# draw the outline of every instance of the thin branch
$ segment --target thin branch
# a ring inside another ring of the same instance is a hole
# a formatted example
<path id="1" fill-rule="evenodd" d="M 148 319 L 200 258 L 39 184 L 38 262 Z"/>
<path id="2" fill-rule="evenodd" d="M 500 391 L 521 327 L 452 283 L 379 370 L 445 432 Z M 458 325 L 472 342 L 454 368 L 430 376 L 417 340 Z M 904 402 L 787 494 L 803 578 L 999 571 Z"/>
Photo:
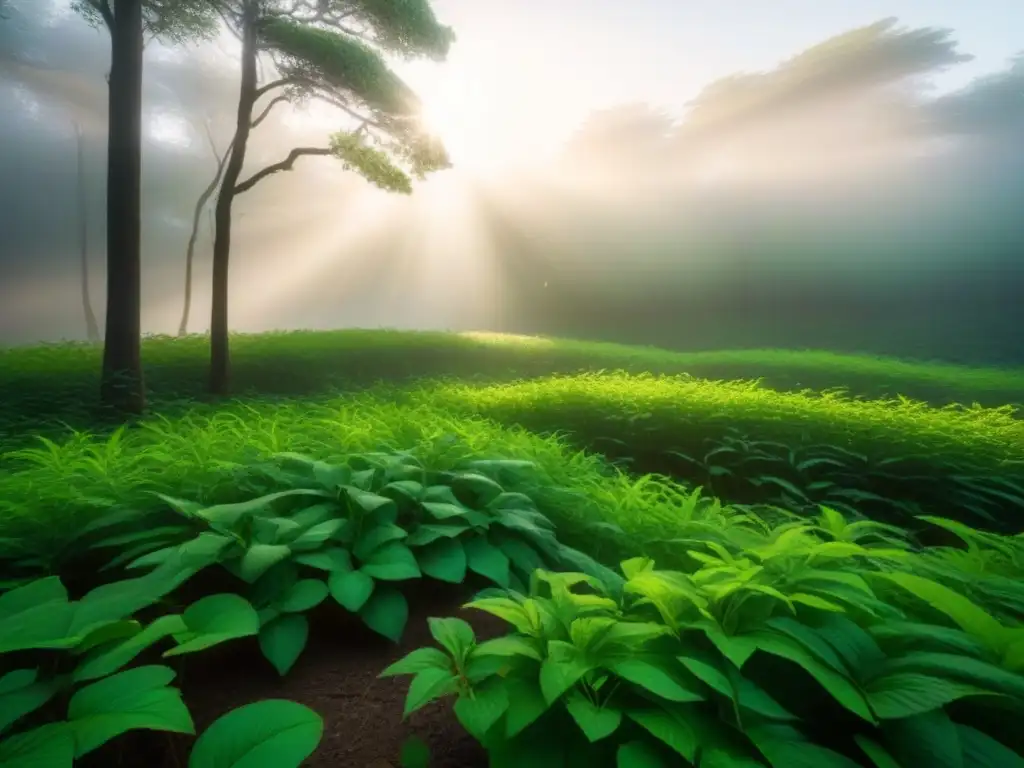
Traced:
<path id="1" fill-rule="evenodd" d="M 256 89 L 254 100 L 259 98 L 274 89 L 291 85 L 296 84 L 300 81 L 293 77 L 284 77 L 270 82 Z"/>
<path id="2" fill-rule="evenodd" d="M 248 190 L 265 177 L 281 171 L 290 171 L 298 158 L 302 156 L 327 156 L 333 154 L 333 150 L 329 148 L 304 147 L 293 149 L 285 159 L 264 168 L 236 186 L 233 191 L 236 196 Z"/>
<path id="3" fill-rule="evenodd" d="M 258 127 L 265 119 L 269 114 L 275 105 L 289 100 L 287 96 L 283 94 L 277 96 L 269 102 L 263 110 L 251 123 L 251 127 L 254 128 Z"/>

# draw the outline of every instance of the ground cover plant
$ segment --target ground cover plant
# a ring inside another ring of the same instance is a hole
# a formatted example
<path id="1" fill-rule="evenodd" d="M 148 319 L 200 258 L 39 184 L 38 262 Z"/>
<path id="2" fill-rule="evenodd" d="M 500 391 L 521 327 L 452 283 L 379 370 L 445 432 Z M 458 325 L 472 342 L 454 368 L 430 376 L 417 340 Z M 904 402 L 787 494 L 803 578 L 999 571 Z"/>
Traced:
<path id="1" fill-rule="evenodd" d="M 607 350 L 534 339 L 369 333 L 241 336 L 239 370 L 253 372 L 254 391 L 233 400 L 203 401 L 190 395 L 195 340 L 151 340 L 155 414 L 117 428 L 59 401 L 53 411 L 78 431 L 32 411 L 2 418 L 4 453 L 0 460 L 0 604 L 27 589 L 54 590 L 51 642 L 8 646 L 7 622 L 0 634 L 0 693 L 29 704 L 55 685 L 56 691 L 0 732 L 3 745 L 37 728 L 75 728 L 74 695 L 124 674 L 153 675 L 155 699 L 188 703 L 193 731 L 228 734 L 245 723 L 225 715 L 258 699 L 291 700 L 322 717 L 323 739 L 307 764 L 502 765 L 528 743 L 538 764 L 560 759 L 545 729 L 575 735 L 576 755 L 607 765 L 703 765 L 1013 766 L 1024 750 L 1013 724 L 1021 715 L 1024 546 L 1021 521 L 1022 422 L 1006 407 L 936 407 L 900 398 L 879 401 L 736 382 L 604 371 Z M 59 346 L 5 353 L 38 361 L 0 377 L 18 401 L 38 398 L 33 377 L 63 369 L 66 399 L 87 383 L 90 349 Z M 126 764 L 130 742 L 108 730 L 111 742 L 83 756 Z M 909 365 L 924 381 L 942 369 L 970 394 L 970 369 Z M 86 639 L 80 633 L 84 604 L 110 622 Z M 172 738 L 174 760 L 203 751 L 187 734 Z M 843 369 L 804 354 L 836 385 Z M 395 661 L 429 642 L 428 628 L 443 648 Z M 160 722 L 137 720 L 120 730 L 160 728 Z M 453 715 L 434 699 L 458 693 Z M 75 681 L 74 670 L 90 666 L 100 677 Z M 389 673 L 415 672 L 411 689 Z M 281 374 L 285 360 L 295 360 L 296 379 Z M 517 732 L 508 720 L 534 712 Z M 359 741 L 369 716 L 374 737 Z"/>

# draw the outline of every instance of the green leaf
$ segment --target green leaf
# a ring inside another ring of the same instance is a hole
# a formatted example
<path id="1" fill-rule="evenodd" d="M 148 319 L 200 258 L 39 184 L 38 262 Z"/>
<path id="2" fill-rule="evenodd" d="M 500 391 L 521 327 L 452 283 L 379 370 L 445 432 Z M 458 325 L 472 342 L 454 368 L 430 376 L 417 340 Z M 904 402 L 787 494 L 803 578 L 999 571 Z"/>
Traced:
<path id="1" fill-rule="evenodd" d="M 413 736 L 406 739 L 403 743 L 400 751 L 399 760 L 399 764 L 401 768 L 429 768 L 430 756 L 430 751 L 428 745 L 420 738 Z"/>
<path id="2" fill-rule="evenodd" d="M 628 716 L 652 735 L 689 761 L 694 763 L 696 754 L 701 742 L 691 722 L 692 705 L 682 705 L 665 702 L 657 706 L 651 706 L 643 709 L 635 708 L 628 711 Z"/>
<path id="3" fill-rule="evenodd" d="M 924 714 L 893 720 L 885 720 L 881 724 L 885 745 L 902 766 L 909 768 L 916 766 L 928 766 L 932 768 L 965 768 L 962 748 L 957 727 L 943 710 L 935 710 Z"/>
<path id="4" fill-rule="evenodd" d="M 72 768 L 75 757 L 75 740 L 73 731 L 66 721 L 44 725 L 26 732 L 13 735 L 0 740 L 0 764 L 5 768 Z"/>
<path id="5" fill-rule="evenodd" d="M 430 631 L 435 640 L 455 658 L 461 662 L 466 658 L 468 653 L 476 644 L 475 634 L 472 628 L 466 621 L 456 618 L 441 618 L 429 617 L 428 624 Z"/>
<path id="6" fill-rule="evenodd" d="M 333 536 L 339 532 L 347 521 L 341 518 L 335 518 L 323 521 L 312 526 L 291 541 L 288 546 L 295 551 L 307 551 L 319 548 Z"/>
<path id="7" fill-rule="evenodd" d="M 76 655 L 81 655 L 99 646 L 127 639 L 139 633 L 143 626 L 136 620 L 120 620 L 101 625 L 83 637 L 73 650 Z"/>
<path id="8" fill-rule="evenodd" d="M 408 618 L 408 604 L 403 594 L 393 587 L 387 586 L 376 590 L 359 612 L 360 616 L 368 627 L 387 638 L 397 643 L 400 639 Z"/>
<path id="9" fill-rule="evenodd" d="M 414 675 L 426 669 L 433 668 L 444 670 L 450 674 L 455 674 L 452 660 L 439 649 L 431 647 L 425 647 L 414 650 L 401 659 L 388 666 L 378 677 L 387 677 L 401 675 Z"/>
<path id="10" fill-rule="evenodd" d="M 477 739 L 482 741 L 490 729 L 508 709 L 509 699 L 502 680 L 491 679 L 473 689 L 471 695 L 460 695 L 454 706 L 454 711 L 457 718 L 466 730 Z"/>
<path id="11" fill-rule="evenodd" d="M 277 617 L 266 624 L 259 631 L 259 646 L 264 656 L 274 667 L 280 676 L 284 676 L 293 666 L 301 654 L 307 643 L 309 631 L 309 624 L 306 616 L 299 614 L 291 614 Z"/>
<path id="12" fill-rule="evenodd" d="M 0 695 L 4 695 L 10 693 L 21 690 L 30 686 L 36 682 L 38 678 L 38 669 L 17 669 L 4 674 L 0 679 Z"/>
<path id="13" fill-rule="evenodd" d="M 260 630 L 260 623 L 258 613 L 246 599 L 236 594 L 224 593 L 207 596 L 186 608 L 182 616 L 187 629 L 178 646 L 162 654 L 166 657 L 199 651 L 229 640 L 256 635 Z"/>
<path id="14" fill-rule="evenodd" d="M 421 576 L 421 572 L 417 564 L 415 555 L 408 547 L 399 542 L 392 542 L 377 549 L 361 566 L 361 571 L 367 575 L 379 580 L 398 581 L 417 578 Z"/>
<path id="15" fill-rule="evenodd" d="M 876 768 L 902 768 L 898 761 L 881 745 L 869 738 L 859 734 L 855 734 L 854 740 Z"/>
<path id="16" fill-rule="evenodd" d="M 663 761 L 654 747 L 646 742 L 632 741 L 621 745 L 617 750 L 616 759 L 617 768 L 667 768 L 667 763 Z"/>
<path id="17" fill-rule="evenodd" d="M 808 741 L 801 732 L 790 726 L 777 724 L 748 727 L 746 731 L 747 735 L 765 757 L 773 768 L 860 768 L 857 764 L 848 758 L 827 748 Z"/>
<path id="18" fill-rule="evenodd" d="M 68 707 L 68 718 L 75 737 L 75 754 L 77 758 L 97 748 L 116 736 L 133 729 L 148 729 L 190 734 L 195 733 L 192 720 L 178 690 L 166 686 L 176 674 L 172 669 L 162 666 L 143 666 L 122 672 L 94 683 L 79 690 L 71 697 Z"/>
<path id="19" fill-rule="evenodd" d="M 397 515 L 397 506 L 393 500 L 352 486 L 346 486 L 346 492 L 350 500 L 361 510 L 365 513 L 379 515 L 378 520 L 391 519 L 393 515 Z"/>
<path id="20" fill-rule="evenodd" d="M 1024 757 L 977 729 L 963 725 L 958 725 L 957 729 L 964 752 L 965 764 L 974 768 L 1024 768 Z"/>
<path id="21" fill-rule="evenodd" d="M 188 768 L 298 768 L 315 750 L 323 734 L 323 721 L 316 713 L 304 706 L 291 701 L 269 699 L 237 708 L 219 718 L 198 737 L 189 758 Z"/>
<path id="22" fill-rule="evenodd" d="M 508 635 L 488 640 L 479 644 L 473 649 L 472 657 L 485 656 L 493 656 L 508 657 L 521 656 L 541 661 L 542 657 L 535 644 L 526 638 L 513 635 Z"/>
<path id="23" fill-rule="evenodd" d="M 937 610 L 945 614 L 965 631 L 984 642 L 995 651 L 1001 653 L 1005 645 L 1007 629 L 988 613 L 962 595 L 932 580 L 906 573 L 878 573 L 877 577 L 886 579 L 902 587 Z"/>
<path id="24" fill-rule="evenodd" d="M 491 544 L 481 536 L 468 539 L 463 543 L 469 569 L 489 579 L 496 584 L 502 587 L 509 587 L 510 566 L 508 557 L 499 549 Z"/>
<path id="25" fill-rule="evenodd" d="M 6 626 L 7 621 L 16 615 L 50 602 L 64 603 L 68 601 L 68 595 L 59 578 L 55 576 L 51 576 L 31 582 L 21 587 L 16 588 L 0 595 L 0 622 Z"/>
<path id="26" fill-rule="evenodd" d="M 247 549 L 241 559 L 239 566 L 239 576 L 248 583 L 253 583 L 272 566 L 290 557 L 293 551 L 286 545 L 273 545 L 256 543 Z"/>
<path id="27" fill-rule="evenodd" d="M 437 699 L 456 692 L 458 688 L 458 679 L 450 671 L 429 667 L 418 672 L 412 679 L 407 695 L 403 715 L 403 719 L 424 706 Z"/>
<path id="28" fill-rule="evenodd" d="M 578 690 L 573 690 L 565 697 L 565 706 L 589 741 L 594 742 L 598 741 L 609 736 L 617 730 L 622 720 L 622 712 L 614 708 L 597 706 Z"/>
<path id="29" fill-rule="evenodd" d="M 280 602 L 275 606 L 281 611 L 286 613 L 293 612 L 303 612 L 308 611 L 320 604 L 328 596 L 329 590 L 327 584 L 321 579 L 304 579 L 297 582 Z"/>
<path id="30" fill-rule="evenodd" d="M 14 685 L 16 681 L 11 679 L 12 675 L 27 679 L 23 673 L 31 673 L 33 680 L 27 684 L 0 693 L 0 734 L 17 720 L 43 706 L 56 694 L 60 687 L 57 681 L 53 680 L 35 681 L 35 670 L 17 670 L 4 676 L 0 681 L 0 685 Z"/>
<path id="31" fill-rule="evenodd" d="M 375 582 L 371 577 L 360 571 L 337 571 L 330 574 L 328 586 L 331 596 L 341 605 L 351 612 L 357 612 L 364 606 L 374 590 Z"/>
<path id="32" fill-rule="evenodd" d="M 514 626 L 516 630 L 524 634 L 533 634 L 533 626 L 529 615 L 523 605 L 509 598 L 501 597 L 483 598 L 469 602 L 465 607 L 480 610 L 500 618 Z"/>
<path id="33" fill-rule="evenodd" d="M 423 524 L 414 529 L 405 540 L 406 546 L 417 547 L 426 545 L 443 538 L 454 538 L 468 530 L 470 526 L 458 524 L 446 524 L 442 525 L 430 524 Z"/>
<path id="34" fill-rule="evenodd" d="M 455 539 L 448 538 L 438 540 L 419 549 L 416 553 L 420 569 L 423 573 L 436 579 L 450 583 L 462 583 L 465 579 L 467 568 L 467 557 L 461 542 Z"/>
<path id="35" fill-rule="evenodd" d="M 391 523 L 384 523 L 371 528 L 356 540 L 353 549 L 353 554 L 360 560 L 366 561 L 380 546 L 406 538 L 407 532 L 402 528 Z"/>
<path id="36" fill-rule="evenodd" d="M 675 702 L 689 702 L 700 701 L 704 699 L 701 693 L 685 686 L 680 678 L 669 671 L 653 663 L 639 659 L 628 659 L 611 664 L 607 667 L 618 676 L 642 687 L 660 697 Z"/>
<path id="37" fill-rule="evenodd" d="M 905 672 L 891 674 L 872 680 L 865 688 L 868 702 L 879 719 L 896 719 L 924 713 L 941 707 L 963 697 L 988 693 L 986 691 L 969 685 L 918 673 Z"/>
<path id="38" fill-rule="evenodd" d="M 297 563 L 328 572 L 352 570 L 352 563 L 349 551 L 341 547 L 331 547 L 320 551 L 298 554 L 293 559 Z"/>
<path id="39" fill-rule="evenodd" d="M 435 520 L 446 520 L 464 517 L 468 511 L 465 507 L 457 504 L 442 502 L 423 502 L 422 505 L 431 515 Z"/>
<path id="40" fill-rule="evenodd" d="M 510 739 L 516 736 L 533 723 L 548 710 L 549 705 L 536 682 L 513 677 L 506 678 L 505 685 L 509 700 L 509 707 L 507 711 L 505 720 L 506 724 L 505 735 Z"/>
<path id="41" fill-rule="evenodd" d="M 159 617 L 135 635 L 110 647 L 97 649 L 87 655 L 71 675 L 74 682 L 82 682 L 109 676 L 130 662 L 141 652 L 167 636 L 186 632 L 187 628 L 182 616 L 174 614 Z"/>
<path id="42" fill-rule="evenodd" d="M 548 646 L 549 656 L 541 663 L 539 682 L 545 700 L 548 704 L 552 704 L 581 679 L 594 666 L 572 645 L 562 641 L 549 641 Z"/>

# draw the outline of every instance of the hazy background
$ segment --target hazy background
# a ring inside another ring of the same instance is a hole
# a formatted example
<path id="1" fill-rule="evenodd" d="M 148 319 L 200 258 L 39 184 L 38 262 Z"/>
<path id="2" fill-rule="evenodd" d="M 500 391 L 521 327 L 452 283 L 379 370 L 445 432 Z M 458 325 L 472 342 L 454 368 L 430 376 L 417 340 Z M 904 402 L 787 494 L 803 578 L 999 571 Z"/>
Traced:
<path id="1" fill-rule="evenodd" d="M 1024 364 L 1024 61 L 1024 6 L 1017 0 L 900 0 L 823 3 L 818 0 L 683 2 L 679 0 L 504 0 L 436 0 L 436 14 L 459 35 L 447 64 L 396 64 L 424 98 L 427 115 L 449 146 L 457 168 L 434 177 L 409 198 L 387 196 L 323 158 L 307 158 L 237 199 L 232 262 L 231 324 L 234 329 L 373 327 L 476 329 L 569 335 L 692 348 L 743 346 L 827 347 L 964 361 Z M 93 307 L 102 319 L 107 37 L 70 14 L 61 0 L 13 0 L 0 27 L 0 345 L 85 336 L 80 290 L 75 123 L 86 138 Z M 147 48 L 145 79 L 144 220 L 144 329 L 158 334 L 175 332 L 181 313 L 184 254 L 194 202 L 215 171 L 204 125 L 223 151 L 232 133 L 237 83 L 233 40 L 184 49 Z M 331 112 L 281 109 L 257 130 L 247 166 L 253 171 L 299 145 L 323 145 L 335 121 Z M 210 233 L 203 218 L 190 329 L 207 328 Z"/>

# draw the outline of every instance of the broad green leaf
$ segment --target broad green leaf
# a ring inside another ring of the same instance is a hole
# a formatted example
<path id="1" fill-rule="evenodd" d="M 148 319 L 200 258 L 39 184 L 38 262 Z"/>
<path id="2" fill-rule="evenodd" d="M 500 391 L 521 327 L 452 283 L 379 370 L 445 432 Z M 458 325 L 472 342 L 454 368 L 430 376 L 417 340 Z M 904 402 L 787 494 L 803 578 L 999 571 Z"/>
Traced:
<path id="1" fill-rule="evenodd" d="M 511 677 L 506 680 L 505 685 L 509 700 L 509 704 L 505 720 L 505 737 L 513 738 L 533 723 L 547 711 L 549 706 L 536 681 Z"/>
<path id="2" fill-rule="evenodd" d="M 510 574 L 508 557 L 499 549 L 491 544 L 481 536 L 468 539 L 463 543 L 469 569 L 489 579 L 496 584 L 503 587 L 508 587 Z"/>
<path id="3" fill-rule="evenodd" d="M 286 595 L 276 606 L 281 611 L 286 613 L 293 612 L 303 612 L 308 611 L 320 604 L 328 595 L 328 585 L 321 579 L 314 579 L 303 579 L 295 583 Z"/>
<path id="4" fill-rule="evenodd" d="M 386 516 L 377 519 L 385 520 L 388 515 L 397 514 L 397 507 L 392 499 L 352 486 L 347 486 L 345 490 L 349 498 L 359 509 L 368 514 L 383 514 Z"/>
<path id="5" fill-rule="evenodd" d="M 430 750 L 428 745 L 421 739 L 415 736 L 406 739 L 402 745 L 399 756 L 399 764 L 400 768 L 429 768 L 430 762 Z"/>
<path id="6" fill-rule="evenodd" d="M 338 603 L 351 612 L 359 611 L 367 602 L 374 590 L 375 582 L 371 577 L 360 571 L 338 571 L 331 573 L 328 582 L 329 593 Z"/>
<path id="7" fill-rule="evenodd" d="M 353 553 L 356 558 L 365 561 L 379 548 L 386 544 L 406 538 L 407 534 L 406 530 L 396 525 L 389 523 L 384 523 L 371 528 L 358 538 L 353 547 Z"/>
<path id="8" fill-rule="evenodd" d="M 877 577 L 886 579 L 900 586 L 950 618 L 965 631 L 976 637 L 998 653 L 1003 652 L 1006 642 L 1006 628 L 988 613 L 965 597 L 943 585 L 929 579 L 906 573 L 878 573 Z"/>
<path id="9" fill-rule="evenodd" d="M 259 646 L 264 656 L 274 667 L 280 676 L 284 676 L 290 670 L 301 654 L 307 643 L 309 631 L 309 625 L 307 617 L 301 614 L 291 614 L 278 617 L 268 622 L 259 631 Z"/>
<path id="10" fill-rule="evenodd" d="M 617 730 L 622 720 L 622 711 L 606 706 L 597 706 L 578 690 L 571 690 L 564 701 L 568 711 L 589 741 L 594 742 L 598 741 L 609 736 Z"/>
<path id="11" fill-rule="evenodd" d="M 187 628 L 181 615 L 169 614 L 156 619 L 135 635 L 112 646 L 97 649 L 89 653 L 76 668 L 72 674 L 72 679 L 77 683 L 109 676 L 130 662 L 141 652 L 167 636 L 186 632 Z"/>
<path id="12" fill-rule="evenodd" d="M 1015 697 L 1020 700 L 1024 700 L 1024 677 L 978 659 L 952 654 L 928 653 L 911 653 L 889 660 L 886 666 L 887 673 L 914 672 L 957 681 L 989 691 Z"/>
<path id="13" fill-rule="evenodd" d="M 0 679 L 0 695 L 4 695 L 10 693 L 23 689 L 35 683 L 38 678 L 38 669 L 17 669 L 4 674 Z"/>
<path id="14" fill-rule="evenodd" d="M 918 673 L 905 672 L 891 674 L 872 680 L 865 688 L 868 702 L 879 719 L 896 719 L 924 713 L 941 707 L 963 697 L 988 693 L 986 691 L 969 685 Z"/>
<path id="15" fill-rule="evenodd" d="M 65 721 L 44 725 L 26 732 L 6 737 L 0 740 L 0 764 L 5 768 L 72 768 L 75 757 L 75 741 L 73 729 Z"/>
<path id="16" fill-rule="evenodd" d="M 655 566 L 654 560 L 648 557 L 636 557 L 621 562 L 620 567 L 626 579 L 628 580 L 632 579 L 639 574 L 645 572 L 653 571 Z"/>
<path id="17" fill-rule="evenodd" d="M 320 551 L 298 554 L 293 558 L 296 563 L 328 572 L 341 571 L 352 571 L 351 557 L 348 551 L 341 547 L 331 547 Z"/>
<path id="18" fill-rule="evenodd" d="M 298 552 L 314 550 L 325 544 L 329 539 L 340 531 L 345 524 L 345 519 L 335 518 L 320 522 L 310 527 L 292 540 L 288 545 L 293 550 Z"/>
<path id="19" fill-rule="evenodd" d="M 974 728 L 958 724 L 957 729 L 964 752 L 965 764 L 974 768 L 1024 768 L 1024 756 L 1018 754 L 986 734 Z"/>
<path id="20" fill-rule="evenodd" d="M 898 761 L 881 745 L 877 742 L 863 735 L 858 734 L 853 736 L 855 741 L 876 768 L 902 768 Z"/>
<path id="21" fill-rule="evenodd" d="M 243 555 L 239 564 L 239 576 L 248 583 L 253 583 L 271 567 L 288 558 L 292 555 L 292 551 L 288 545 L 273 545 L 256 543 L 249 547 Z"/>
<path id="22" fill-rule="evenodd" d="M 397 581 L 412 579 L 420 577 L 421 573 L 414 554 L 408 547 L 399 542 L 391 542 L 375 550 L 363 563 L 360 570 L 368 576 L 378 580 Z"/>
<path id="23" fill-rule="evenodd" d="M 787 725 L 773 724 L 746 728 L 747 735 L 765 757 L 773 768 L 860 768 L 855 762 L 846 757 L 823 746 L 811 742 L 797 729 Z"/>
<path id="24" fill-rule="evenodd" d="M 430 631 L 435 640 L 455 659 L 463 662 L 469 652 L 476 644 L 475 634 L 471 626 L 464 620 L 457 618 L 441 618 L 429 617 L 428 624 Z"/>
<path id="25" fill-rule="evenodd" d="M 692 705 L 663 703 L 642 708 L 633 708 L 628 711 L 628 716 L 651 734 L 687 760 L 693 762 L 701 742 L 691 721 Z"/>
<path id="26" fill-rule="evenodd" d="M 451 538 L 456 537 L 468 530 L 470 526 L 458 524 L 423 524 L 414 529 L 404 541 L 409 547 L 421 547 L 443 538 Z"/>
<path id="27" fill-rule="evenodd" d="M 507 710 L 509 703 L 508 695 L 501 679 L 491 679 L 478 686 L 474 687 L 471 696 L 460 695 L 454 706 L 454 711 L 458 720 L 469 733 L 479 740 L 483 740 L 489 730 L 502 716 Z"/>
<path id="28" fill-rule="evenodd" d="M 378 677 L 387 677 L 401 675 L 414 675 L 426 669 L 433 668 L 444 670 L 451 674 L 455 674 L 452 659 L 439 649 L 431 647 L 422 647 L 411 652 L 401 659 L 388 666 Z"/>
<path id="29" fill-rule="evenodd" d="M 393 587 L 386 586 L 376 589 L 364 606 L 359 610 L 359 614 L 368 627 L 387 638 L 397 643 L 400 639 L 408 618 L 408 603 L 400 591 Z"/>
<path id="30" fill-rule="evenodd" d="M 221 504 L 203 508 L 197 511 L 196 515 L 214 525 L 232 529 L 245 515 L 266 516 L 273 516 L 273 503 L 282 498 L 301 496 L 323 496 L 323 492 L 307 489 L 289 489 L 242 502 Z"/>
<path id="31" fill-rule="evenodd" d="M 549 641 L 548 646 L 548 657 L 541 663 L 539 680 L 541 691 L 547 704 L 552 704 L 581 679 L 593 666 L 573 645 L 560 641 Z"/>
<path id="32" fill-rule="evenodd" d="M 68 595 L 59 578 L 55 576 L 50 576 L 0 594 L 0 624 L 6 625 L 9 620 L 16 615 L 50 602 L 67 603 Z"/>
<path id="33" fill-rule="evenodd" d="M 655 748 L 646 742 L 632 741 L 622 744 L 618 749 L 616 755 L 616 768 L 668 768 L 668 764 L 660 756 Z"/>
<path id="34" fill-rule="evenodd" d="M 493 656 L 508 657 L 521 656 L 541 661 L 542 656 L 535 646 L 535 641 L 514 635 L 507 635 L 482 642 L 473 649 L 472 657 L 485 656 Z"/>
<path id="35" fill-rule="evenodd" d="M 963 751 L 957 727 L 943 710 L 935 710 L 924 714 L 893 720 L 884 720 L 881 725 L 886 748 L 904 767 L 925 766 L 932 768 L 966 768 L 963 758 Z"/>
<path id="36" fill-rule="evenodd" d="M 403 719 L 424 706 L 437 699 L 456 692 L 458 688 L 458 678 L 449 671 L 432 667 L 419 671 L 412 679 L 406 698 L 403 714 Z"/>
<path id="37" fill-rule="evenodd" d="M 122 672 L 94 683 L 77 691 L 71 698 L 68 707 L 68 719 L 75 736 L 75 757 L 81 757 L 122 733 L 136 729 L 149 729 L 191 734 L 195 732 L 192 720 L 178 690 L 167 686 L 175 674 L 171 668 L 160 666 L 143 666 Z"/>
<path id="38" fill-rule="evenodd" d="M 268 699 L 234 709 L 218 719 L 198 737 L 189 758 L 188 768 L 297 768 L 313 753 L 320 741 L 323 731 L 323 722 L 320 716 L 305 706 L 291 701 Z"/>
<path id="39" fill-rule="evenodd" d="M 27 684 L 0 694 L 0 734 L 12 724 L 22 717 L 38 709 L 48 702 L 57 692 L 61 688 L 57 680 L 45 680 L 41 681 L 33 681 Z M 9 682 L 11 675 L 27 672 L 35 673 L 35 670 L 18 670 L 3 677 L 0 683 Z"/>
<path id="40" fill-rule="evenodd" d="M 521 633 L 531 635 L 535 633 L 535 628 L 527 611 L 523 605 L 509 598 L 501 597 L 489 597 L 475 600 L 469 603 L 464 607 L 481 610 L 502 619 L 511 624 Z"/>
<path id="41" fill-rule="evenodd" d="M 136 620 L 121 620 L 112 622 L 100 626 L 87 634 L 83 638 L 72 651 L 77 655 L 81 655 L 99 646 L 126 640 L 141 631 L 142 625 Z"/>
<path id="42" fill-rule="evenodd" d="M 447 520 L 465 517 L 468 510 L 459 504 L 442 502 L 423 502 L 422 505 L 430 514 L 435 520 Z"/>
<path id="43" fill-rule="evenodd" d="M 700 692 L 685 685 L 681 677 L 651 662 L 636 658 L 621 661 L 608 665 L 608 669 L 620 677 L 642 687 L 660 697 L 675 702 L 691 702 L 703 700 L 704 696 Z"/>
<path id="44" fill-rule="evenodd" d="M 462 583 L 465 579 L 467 568 L 467 558 L 462 543 L 456 539 L 444 538 L 427 545 L 415 551 L 419 566 L 423 573 L 433 578 L 450 583 Z"/>
<path id="45" fill-rule="evenodd" d="M 180 645 L 163 653 L 167 657 L 199 651 L 229 640 L 256 635 L 260 630 L 260 620 L 257 612 L 246 599 L 237 594 L 224 593 L 206 596 L 184 610 L 182 617 L 187 629 L 179 638 Z"/>

